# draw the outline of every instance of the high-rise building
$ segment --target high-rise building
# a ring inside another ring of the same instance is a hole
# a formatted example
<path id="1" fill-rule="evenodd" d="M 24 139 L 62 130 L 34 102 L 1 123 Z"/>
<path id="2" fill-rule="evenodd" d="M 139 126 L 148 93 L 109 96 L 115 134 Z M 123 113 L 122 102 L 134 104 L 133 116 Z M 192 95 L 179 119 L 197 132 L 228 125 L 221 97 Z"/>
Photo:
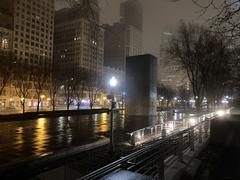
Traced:
<path id="1" fill-rule="evenodd" d="M 170 32 L 164 32 L 162 35 L 161 40 L 161 44 L 159 53 L 158 70 L 158 83 L 163 85 L 176 91 L 183 87 L 187 90 L 189 90 L 189 83 L 186 72 L 182 67 L 181 64 L 174 59 L 168 56 L 166 52 L 166 48 L 171 34 Z"/>
<path id="2" fill-rule="evenodd" d="M 140 55 L 142 50 L 142 32 L 134 26 L 132 25 L 126 25 L 125 28 L 126 38 L 125 40 L 126 56 L 131 56 Z"/>
<path id="3" fill-rule="evenodd" d="M 18 60 L 18 62 L 28 64 L 32 66 L 49 66 L 52 64 L 53 48 L 53 42 L 54 20 L 54 0 L 40 0 L 36 1 L 28 0 L 15 0 L 13 4 L 13 9 L 14 13 L 13 20 L 13 47 L 14 53 Z"/>
<path id="4" fill-rule="evenodd" d="M 1 55 L 11 53 L 11 55 L 14 55 L 14 62 L 12 63 L 22 64 L 31 66 L 33 70 L 40 68 L 49 67 L 52 65 L 53 49 L 53 41 L 54 19 L 54 0 L 40 0 L 36 1 L 30 0 L 0 0 L 0 51 Z M 0 100 L 0 107 L 8 107 L 21 108 L 20 95 L 16 93 L 16 89 L 19 89 L 20 85 L 16 85 L 15 79 L 12 81 L 8 81 L 1 95 Z M 36 102 L 36 97 L 32 77 L 24 79 L 28 85 L 29 92 L 28 96 L 25 101 L 26 103 L 26 107 L 33 107 Z M 9 55 L 9 59 L 13 57 Z M 31 74 L 26 72 L 27 75 Z M 16 77 L 12 76 L 14 78 Z"/>
<path id="5" fill-rule="evenodd" d="M 100 9 L 97 3 L 93 3 L 91 8 L 93 11 L 94 16 L 87 7 L 85 8 L 81 5 L 77 5 L 73 7 L 60 10 L 56 12 L 55 21 L 54 47 L 54 62 L 56 66 L 63 66 L 67 64 L 72 64 L 76 68 L 82 68 L 93 71 L 101 73 L 103 69 L 104 43 L 104 35 L 103 31 L 99 26 L 99 13 Z"/>
<path id="6" fill-rule="evenodd" d="M 11 0 L 2 0 L 0 3 L 0 55 L 7 55 L 12 49 L 12 41 L 13 23 L 13 13 L 12 9 L 13 5 Z"/>
<path id="7" fill-rule="evenodd" d="M 109 25 L 105 25 L 105 40 L 104 46 L 105 44 L 104 52 L 105 50 L 104 57 L 104 65 L 126 71 L 125 70 L 126 62 L 126 56 L 133 56 L 141 54 L 142 46 L 142 20 L 143 12 L 141 4 L 138 0 L 128 0 L 125 2 L 121 3 L 120 15 L 121 17 L 120 22 L 115 23 L 111 26 Z"/>
<path id="8" fill-rule="evenodd" d="M 119 20 L 125 24 L 125 25 L 129 25 L 133 26 L 139 30 L 142 31 L 143 23 L 143 9 L 141 3 L 137 0 L 128 0 L 126 1 L 121 3 L 120 8 L 120 12 L 121 20 Z"/>
<path id="9" fill-rule="evenodd" d="M 126 56 L 125 39 L 125 33 L 126 33 L 124 24 L 120 23 L 115 23 L 111 26 L 112 25 L 104 25 L 105 32 L 104 33 L 104 66 L 106 66 L 117 69 L 122 70 L 126 69 L 125 68 L 125 60 L 124 60 Z"/>
<path id="10" fill-rule="evenodd" d="M 11 51 L 12 47 L 12 32 L 11 30 L 6 28 L 0 27 L 0 57 L 1 55 L 5 56 L 6 55 Z"/>

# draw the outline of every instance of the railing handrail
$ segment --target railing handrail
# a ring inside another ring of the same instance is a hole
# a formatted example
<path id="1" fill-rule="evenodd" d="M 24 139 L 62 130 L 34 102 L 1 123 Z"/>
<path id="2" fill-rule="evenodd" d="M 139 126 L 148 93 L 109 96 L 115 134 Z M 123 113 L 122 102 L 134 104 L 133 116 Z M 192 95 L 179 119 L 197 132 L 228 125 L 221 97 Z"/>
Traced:
<path id="1" fill-rule="evenodd" d="M 181 135 L 186 133 L 195 128 L 201 124 L 214 118 L 215 118 L 215 115 L 209 118 L 206 118 L 203 120 L 194 125 L 187 128 L 181 131 L 174 132 L 170 134 L 166 135 L 166 137 L 146 146 L 134 152 L 115 161 L 105 166 L 86 175 L 80 178 L 81 179 L 93 179 L 102 175 L 106 175 L 105 174 L 104 172 L 108 172 L 111 169 L 115 169 L 115 170 L 120 167 L 121 167 L 121 164 L 129 162 L 131 160 L 135 159 L 140 156 L 148 153 L 157 148 L 159 148 L 159 146 L 165 142 L 168 142 L 172 137 Z M 202 117 L 201 115 L 199 118 Z"/>

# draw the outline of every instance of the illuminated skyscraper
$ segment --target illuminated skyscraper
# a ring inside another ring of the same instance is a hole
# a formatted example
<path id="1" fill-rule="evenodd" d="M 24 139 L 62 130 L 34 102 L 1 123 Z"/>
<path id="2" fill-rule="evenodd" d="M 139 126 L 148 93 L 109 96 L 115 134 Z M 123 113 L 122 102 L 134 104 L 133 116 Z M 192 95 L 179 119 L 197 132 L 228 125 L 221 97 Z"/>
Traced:
<path id="1" fill-rule="evenodd" d="M 75 68 L 83 68 L 89 70 L 97 71 L 101 74 L 103 67 L 103 55 L 104 51 L 103 38 L 103 30 L 99 26 L 99 8 L 97 3 L 93 3 L 90 9 L 87 7 L 80 5 L 75 5 L 74 7 L 68 8 L 63 9 L 56 12 L 55 24 L 54 53 L 54 57 L 55 65 L 63 66 L 67 64 L 73 64 Z M 93 10 L 93 13 L 90 11 Z"/>

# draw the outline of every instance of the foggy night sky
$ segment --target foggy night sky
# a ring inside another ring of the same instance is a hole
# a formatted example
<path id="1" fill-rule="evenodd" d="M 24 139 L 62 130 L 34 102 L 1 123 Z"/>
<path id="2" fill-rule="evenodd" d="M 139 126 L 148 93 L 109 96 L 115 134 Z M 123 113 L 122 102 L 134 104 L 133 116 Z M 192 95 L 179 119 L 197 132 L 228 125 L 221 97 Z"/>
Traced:
<path id="1" fill-rule="evenodd" d="M 140 0 L 143 6 L 143 46 L 142 53 L 150 53 L 156 55 L 154 56 L 159 56 L 159 50 L 161 38 L 163 32 L 174 31 L 180 20 L 188 21 L 193 22 L 206 23 L 206 19 L 207 15 L 203 17 L 199 17 L 199 8 L 193 4 L 191 0 L 178 0 L 180 1 L 172 0 Z M 106 23 L 111 24 L 115 22 L 119 21 L 120 15 L 120 2 L 125 0 L 99 0 L 101 9 L 101 23 Z M 56 0 L 56 10 L 65 6 L 64 0 Z M 170 2 L 175 1 L 177 2 Z"/>

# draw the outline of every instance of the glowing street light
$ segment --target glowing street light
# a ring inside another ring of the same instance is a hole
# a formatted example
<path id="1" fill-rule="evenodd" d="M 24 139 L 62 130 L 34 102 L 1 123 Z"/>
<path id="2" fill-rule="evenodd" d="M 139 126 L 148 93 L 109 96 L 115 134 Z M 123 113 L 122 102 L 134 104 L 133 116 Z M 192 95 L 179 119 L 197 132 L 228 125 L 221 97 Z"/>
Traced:
<path id="1" fill-rule="evenodd" d="M 117 83 L 117 81 L 115 77 L 114 76 L 110 79 L 109 83 L 111 87 L 116 87 Z"/>

